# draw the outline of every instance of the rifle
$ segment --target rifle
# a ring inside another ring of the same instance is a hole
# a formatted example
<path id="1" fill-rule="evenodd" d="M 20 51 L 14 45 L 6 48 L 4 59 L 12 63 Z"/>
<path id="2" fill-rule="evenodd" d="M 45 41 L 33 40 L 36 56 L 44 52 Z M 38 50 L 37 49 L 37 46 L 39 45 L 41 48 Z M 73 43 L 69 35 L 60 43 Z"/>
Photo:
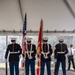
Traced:
<path id="1" fill-rule="evenodd" d="M 56 75 L 56 65 L 57 59 L 55 59 L 54 64 L 55 64 L 54 67 L 54 75 Z"/>
<path id="2" fill-rule="evenodd" d="M 8 70 L 7 65 L 8 67 L 7 62 L 6 60 L 5 64 L 6 68 L 5 70 L 5 74 L 8 75 Z"/>
<path id="3" fill-rule="evenodd" d="M 54 75 L 56 75 L 56 63 L 55 61 L 54 71 Z"/>

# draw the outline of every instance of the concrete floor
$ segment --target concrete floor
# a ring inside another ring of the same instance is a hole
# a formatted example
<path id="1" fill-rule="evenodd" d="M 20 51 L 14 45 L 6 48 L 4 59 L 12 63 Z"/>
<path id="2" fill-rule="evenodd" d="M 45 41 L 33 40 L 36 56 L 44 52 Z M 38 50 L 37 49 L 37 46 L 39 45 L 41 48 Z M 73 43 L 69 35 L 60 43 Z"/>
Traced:
<path id="1" fill-rule="evenodd" d="M 73 70 L 69 70 L 71 71 L 66 71 L 67 75 L 75 75 L 75 71 Z M 0 75 L 5 75 L 5 69 L 4 68 L 0 68 Z M 20 69 L 20 74 L 18 75 L 24 75 L 24 69 Z M 54 71 L 52 69 L 51 71 L 51 75 L 54 75 Z M 59 70 L 59 75 L 63 75 L 61 70 Z M 47 75 L 46 70 L 44 75 Z M 8 75 L 9 75 L 9 71 L 8 70 Z M 30 75 L 31 75 L 31 74 L 30 73 Z"/>

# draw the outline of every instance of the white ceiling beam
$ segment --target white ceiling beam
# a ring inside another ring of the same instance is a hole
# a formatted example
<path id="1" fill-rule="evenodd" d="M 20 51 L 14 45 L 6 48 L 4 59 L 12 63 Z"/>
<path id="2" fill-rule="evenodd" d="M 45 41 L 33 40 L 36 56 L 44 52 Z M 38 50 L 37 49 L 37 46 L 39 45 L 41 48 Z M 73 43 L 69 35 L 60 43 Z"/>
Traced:
<path id="1" fill-rule="evenodd" d="M 74 18 L 75 20 L 75 14 L 68 2 L 67 0 L 63 0 L 70 12 Z"/>
<path id="2" fill-rule="evenodd" d="M 23 14 L 22 9 L 21 2 L 22 1 L 18 0 L 20 10 L 22 19 L 23 22 Z"/>

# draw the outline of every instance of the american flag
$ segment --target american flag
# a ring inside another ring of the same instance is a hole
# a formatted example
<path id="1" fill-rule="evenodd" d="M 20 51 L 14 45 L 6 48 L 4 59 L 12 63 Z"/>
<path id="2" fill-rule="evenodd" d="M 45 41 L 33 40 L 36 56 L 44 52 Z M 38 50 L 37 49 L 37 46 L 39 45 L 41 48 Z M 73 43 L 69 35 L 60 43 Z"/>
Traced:
<path id="1" fill-rule="evenodd" d="M 22 45 L 22 52 L 25 56 L 25 51 L 26 39 L 26 31 L 27 19 L 27 15 L 25 14 L 24 22 L 23 27 L 23 32 Z"/>

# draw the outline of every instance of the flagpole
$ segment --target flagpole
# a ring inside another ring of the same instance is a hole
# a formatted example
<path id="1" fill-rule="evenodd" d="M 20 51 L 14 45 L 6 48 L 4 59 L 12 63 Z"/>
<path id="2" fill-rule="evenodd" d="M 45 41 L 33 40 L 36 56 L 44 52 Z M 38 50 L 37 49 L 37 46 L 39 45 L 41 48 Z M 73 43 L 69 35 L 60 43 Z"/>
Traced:
<path id="1" fill-rule="evenodd" d="M 25 48 L 25 52 L 24 59 L 26 58 L 26 32 L 25 34 L 25 41 L 24 39 L 25 43 L 24 41 Z M 25 64 L 24 62 L 24 75 L 26 75 L 26 71 Z M 25 18 L 26 22 L 26 26 L 27 24 L 27 13 L 25 13 L 25 16 L 26 20 Z"/>
<path id="2" fill-rule="evenodd" d="M 8 75 L 8 65 L 7 60 L 5 60 L 5 64 L 6 70 L 5 69 L 6 73 L 5 71 L 6 75 Z M 6 34 L 6 47 L 7 45 L 7 38 L 8 38 Z"/>

